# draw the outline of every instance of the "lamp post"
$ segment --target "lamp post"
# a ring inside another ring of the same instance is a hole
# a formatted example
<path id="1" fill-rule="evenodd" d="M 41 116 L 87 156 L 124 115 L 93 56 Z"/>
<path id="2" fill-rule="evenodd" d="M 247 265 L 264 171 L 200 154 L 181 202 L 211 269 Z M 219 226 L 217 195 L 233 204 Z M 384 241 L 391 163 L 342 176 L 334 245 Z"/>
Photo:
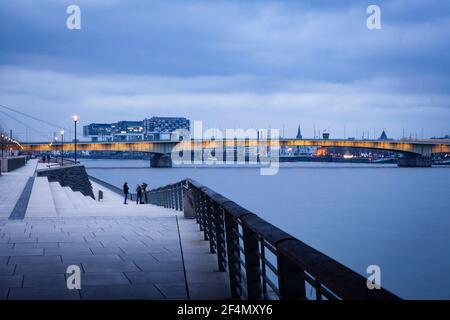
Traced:
<path id="1" fill-rule="evenodd" d="M 1 141 L 0 139 L 1 145 L 1 156 L 3 159 L 4 155 L 4 151 L 5 143 L 4 137 L 5 138 L 4 134 L 1 134 Z"/>
<path id="2" fill-rule="evenodd" d="M 64 130 L 62 130 L 60 131 L 61 137 L 61 166 L 63 166 L 64 154 L 63 156 L 64 150 Z"/>
<path id="3" fill-rule="evenodd" d="M 79 116 L 78 115 L 74 115 L 73 114 L 72 119 L 74 122 L 74 133 L 75 137 L 74 144 L 74 156 L 75 164 L 77 164 L 77 121 L 79 120 Z"/>

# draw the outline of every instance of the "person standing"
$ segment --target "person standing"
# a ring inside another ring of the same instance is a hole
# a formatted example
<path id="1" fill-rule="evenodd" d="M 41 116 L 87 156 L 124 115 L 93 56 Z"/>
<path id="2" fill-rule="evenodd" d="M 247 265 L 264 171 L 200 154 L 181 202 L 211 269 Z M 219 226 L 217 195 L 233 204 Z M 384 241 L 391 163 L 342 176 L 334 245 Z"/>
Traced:
<path id="1" fill-rule="evenodd" d="M 142 184 L 142 195 L 143 199 L 141 200 L 145 200 L 145 203 L 148 203 L 147 192 L 146 194 L 147 190 L 146 189 L 148 185 L 144 182 Z"/>
<path id="2" fill-rule="evenodd" d="M 125 182 L 123 186 L 124 198 L 124 204 L 127 204 L 127 200 L 129 191 L 129 188 L 127 182 Z"/>
<path id="3" fill-rule="evenodd" d="M 136 190 L 136 204 L 140 204 L 142 197 L 142 189 L 140 185 L 138 183 Z"/>

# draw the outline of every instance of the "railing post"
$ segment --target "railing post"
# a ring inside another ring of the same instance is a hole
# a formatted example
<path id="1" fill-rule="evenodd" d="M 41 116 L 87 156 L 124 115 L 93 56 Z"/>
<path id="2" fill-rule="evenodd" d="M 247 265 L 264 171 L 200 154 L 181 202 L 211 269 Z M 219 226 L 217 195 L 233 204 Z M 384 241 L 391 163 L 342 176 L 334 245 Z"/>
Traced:
<path id="1" fill-rule="evenodd" d="M 206 198 L 202 190 L 199 190 L 200 200 L 200 206 L 201 212 L 200 210 L 201 221 L 202 231 L 203 229 L 204 240 L 209 240 L 208 235 L 208 227 L 206 218 L 207 214 L 206 202 Z"/>
<path id="2" fill-rule="evenodd" d="M 179 187 L 178 192 L 179 196 L 178 200 L 179 198 L 179 210 L 182 211 L 183 211 L 184 207 L 183 206 L 183 201 L 184 195 L 183 191 L 184 189 L 183 182 L 180 182 L 178 186 Z"/>
<path id="3" fill-rule="evenodd" d="M 279 252 L 277 260 L 278 262 L 278 269 L 279 273 L 278 277 L 279 281 L 279 291 L 280 299 L 287 300 L 306 300 L 306 295 L 305 282 L 304 271 L 300 267 L 296 265 L 289 259 L 285 256 Z"/>
<path id="4" fill-rule="evenodd" d="M 232 299 L 238 299 L 242 297 L 241 278 L 241 267 L 239 259 L 239 246 L 238 225 L 237 221 L 224 209 L 225 224 L 225 228 L 227 248 L 227 253 L 228 267 L 229 279 L 231 294 Z"/>
<path id="5" fill-rule="evenodd" d="M 177 212 L 179 210 L 178 205 L 178 186 L 176 185 L 174 185 L 172 191 L 174 195 L 174 208 Z"/>
<path id="6" fill-rule="evenodd" d="M 222 272 L 226 271 L 225 243 L 224 217 L 223 209 L 215 201 L 213 204 L 215 226 L 216 242 L 216 246 L 218 262 L 218 269 Z"/>
<path id="7" fill-rule="evenodd" d="M 176 189 L 176 185 L 175 185 L 171 188 L 172 200 L 172 206 L 174 210 L 178 210 L 177 194 Z"/>
<path id="8" fill-rule="evenodd" d="M 248 300 L 258 300 L 262 299 L 262 292 L 261 273 L 260 269 L 259 246 L 259 240 L 257 234 L 255 233 L 244 224 L 242 225 L 243 233 L 244 250 L 247 285 Z"/>
<path id="9" fill-rule="evenodd" d="M 208 237 L 210 249 L 210 253 L 216 253 L 216 251 L 214 247 L 215 243 L 214 244 L 215 238 L 215 234 L 214 236 L 215 228 L 214 229 L 213 226 L 214 222 L 213 218 L 215 214 L 214 209 L 212 205 L 212 201 L 209 197 L 205 196 L 206 214 Z"/>
<path id="10" fill-rule="evenodd" d="M 176 195 L 174 191 L 174 187 L 172 185 L 169 190 L 171 203 L 171 209 L 175 209 L 175 205 L 176 201 L 175 196 Z"/>
<path id="11" fill-rule="evenodd" d="M 163 190 L 164 202 L 164 208 L 169 208 L 169 198 L 167 192 L 167 190 Z"/>
<path id="12" fill-rule="evenodd" d="M 193 201 L 194 207 L 195 217 L 196 221 L 199 226 L 200 232 L 202 229 L 200 222 L 200 216 L 199 211 L 200 213 L 199 204 L 199 196 L 197 188 L 192 188 Z"/>

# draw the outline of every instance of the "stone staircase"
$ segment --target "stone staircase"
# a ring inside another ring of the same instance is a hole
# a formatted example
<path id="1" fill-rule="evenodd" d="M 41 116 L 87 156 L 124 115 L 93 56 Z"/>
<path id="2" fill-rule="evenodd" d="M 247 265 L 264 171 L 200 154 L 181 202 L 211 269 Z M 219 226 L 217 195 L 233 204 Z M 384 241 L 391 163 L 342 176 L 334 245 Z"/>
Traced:
<path id="1" fill-rule="evenodd" d="M 92 181 L 93 191 L 97 197 L 99 189 L 103 192 L 103 198 L 100 202 L 88 196 L 84 196 L 81 192 L 75 192 L 69 187 L 63 187 L 57 182 L 49 182 L 46 177 L 36 177 L 31 194 L 25 217 L 27 218 L 40 217 L 57 217 L 98 216 L 136 216 L 166 214 L 173 211 L 172 210 L 145 204 L 146 205 L 138 205 L 130 200 L 128 205 L 124 205 L 122 196 Z"/>

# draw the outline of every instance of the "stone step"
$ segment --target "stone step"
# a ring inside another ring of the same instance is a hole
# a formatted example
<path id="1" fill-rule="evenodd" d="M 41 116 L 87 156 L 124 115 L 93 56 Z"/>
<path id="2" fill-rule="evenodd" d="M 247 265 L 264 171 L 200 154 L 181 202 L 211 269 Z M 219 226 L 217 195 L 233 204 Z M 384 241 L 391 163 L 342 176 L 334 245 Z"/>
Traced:
<path id="1" fill-rule="evenodd" d="M 176 211 L 169 209 L 163 208 L 151 205 L 138 205 L 134 204 L 124 205 L 113 205 L 109 204 L 103 205 L 102 203 L 100 206 L 94 207 L 85 206 L 84 208 L 69 208 L 59 209 L 58 211 L 61 217 L 93 216 L 100 217 L 121 217 L 144 216 L 154 217 L 160 214 L 171 214 Z"/>
<path id="2" fill-rule="evenodd" d="M 59 211 L 59 209 L 68 208 L 75 208 L 74 204 L 72 202 L 62 187 L 59 182 L 50 182 L 50 186 L 57 211 Z"/>
<path id="3" fill-rule="evenodd" d="M 86 202 L 78 195 L 81 195 L 82 194 L 78 192 L 74 192 L 70 187 L 63 187 L 63 189 L 69 199 L 75 208 L 79 208 L 82 209 L 86 207 Z"/>
<path id="4" fill-rule="evenodd" d="M 75 193 L 74 191 L 74 196 L 78 198 L 87 206 L 92 206 L 96 207 L 98 205 L 96 201 L 92 198 L 90 196 L 86 196 L 81 193 L 82 192 L 77 191 Z"/>
<path id="5" fill-rule="evenodd" d="M 56 217 L 58 216 L 53 197 L 47 177 L 36 177 L 33 186 L 25 217 Z"/>

